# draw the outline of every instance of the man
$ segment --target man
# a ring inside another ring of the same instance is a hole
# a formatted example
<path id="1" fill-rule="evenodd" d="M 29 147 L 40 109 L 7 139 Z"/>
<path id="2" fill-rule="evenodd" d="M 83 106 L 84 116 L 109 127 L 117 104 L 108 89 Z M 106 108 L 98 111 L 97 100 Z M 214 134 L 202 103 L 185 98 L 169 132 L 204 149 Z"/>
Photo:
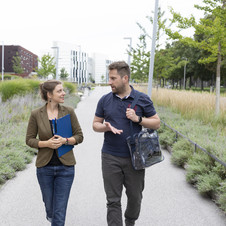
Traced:
<path id="1" fill-rule="evenodd" d="M 130 67 L 123 61 L 118 61 L 109 65 L 109 85 L 111 86 L 112 92 L 105 95 L 99 100 L 96 111 L 93 123 L 93 129 L 97 132 L 104 132 L 104 141 L 102 149 L 102 169 L 104 185 L 107 201 L 107 221 L 109 226 L 122 226 L 121 198 L 123 186 L 124 186 L 127 197 L 127 207 L 124 214 L 126 226 L 134 225 L 139 216 L 141 206 L 142 194 L 144 187 L 144 180 L 145 170 L 135 170 L 132 165 L 129 149 L 126 142 L 126 138 L 130 135 L 130 119 L 133 123 L 134 133 L 139 132 L 144 127 L 154 129 L 158 129 L 160 126 L 160 120 L 154 108 L 151 100 L 146 94 L 142 93 L 134 109 L 130 108 L 135 96 L 138 91 L 134 90 L 132 86 L 129 85 L 130 73 Z"/>

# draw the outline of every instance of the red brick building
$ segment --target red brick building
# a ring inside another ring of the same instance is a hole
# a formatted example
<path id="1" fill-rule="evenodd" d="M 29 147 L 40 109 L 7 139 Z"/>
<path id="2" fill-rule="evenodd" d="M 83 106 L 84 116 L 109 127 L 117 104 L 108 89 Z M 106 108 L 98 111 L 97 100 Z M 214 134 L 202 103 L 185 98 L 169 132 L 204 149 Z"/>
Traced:
<path id="1" fill-rule="evenodd" d="M 13 62 L 12 64 L 13 56 L 16 56 L 18 52 L 18 55 L 21 59 L 21 65 L 24 71 L 23 75 L 21 76 L 28 76 L 30 73 L 35 71 L 35 67 L 36 69 L 38 66 L 38 56 L 29 51 L 24 48 L 20 46 L 8 45 L 4 45 L 4 72 L 7 73 L 14 73 L 13 68 Z M 0 46 L 0 67 L 2 71 L 2 46 Z"/>

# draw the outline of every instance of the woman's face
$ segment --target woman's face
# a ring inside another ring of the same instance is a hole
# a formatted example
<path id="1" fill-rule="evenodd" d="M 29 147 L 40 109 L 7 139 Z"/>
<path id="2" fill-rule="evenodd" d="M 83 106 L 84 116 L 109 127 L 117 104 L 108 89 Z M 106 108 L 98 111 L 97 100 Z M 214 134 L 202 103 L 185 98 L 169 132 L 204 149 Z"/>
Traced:
<path id="1" fill-rule="evenodd" d="M 62 84 L 58 84 L 53 91 L 52 95 L 51 93 L 50 96 L 52 102 L 60 103 L 64 103 L 64 97 L 66 93 L 64 91 Z"/>

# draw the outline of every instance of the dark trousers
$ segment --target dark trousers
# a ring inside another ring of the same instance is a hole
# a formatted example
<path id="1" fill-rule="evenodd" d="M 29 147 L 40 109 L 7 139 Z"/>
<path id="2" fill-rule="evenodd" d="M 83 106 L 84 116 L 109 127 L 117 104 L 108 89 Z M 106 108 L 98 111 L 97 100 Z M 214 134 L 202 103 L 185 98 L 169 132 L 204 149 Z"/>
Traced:
<path id="1" fill-rule="evenodd" d="M 41 189 L 43 200 L 45 204 L 46 214 L 46 218 L 50 221 L 52 226 L 64 226 L 65 222 L 66 213 L 67 205 L 71 187 L 73 182 L 74 176 L 74 166 L 67 166 L 61 165 L 63 166 L 48 166 L 37 168 L 37 176 L 39 184 Z"/>
<path id="2" fill-rule="evenodd" d="M 126 226 L 135 225 L 135 220 L 137 220 L 139 216 L 141 205 L 142 196 L 142 192 L 144 188 L 144 182 L 145 170 L 134 170 L 131 163 L 131 158 L 125 158 L 119 157 L 104 153 L 102 153 L 102 169 L 104 185 L 107 201 L 107 218 L 108 226 L 123 226 L 122 220 L 121 199 L 123 187 L 124 185 L 127 198 L 127 206 L 124 214 Z"/>

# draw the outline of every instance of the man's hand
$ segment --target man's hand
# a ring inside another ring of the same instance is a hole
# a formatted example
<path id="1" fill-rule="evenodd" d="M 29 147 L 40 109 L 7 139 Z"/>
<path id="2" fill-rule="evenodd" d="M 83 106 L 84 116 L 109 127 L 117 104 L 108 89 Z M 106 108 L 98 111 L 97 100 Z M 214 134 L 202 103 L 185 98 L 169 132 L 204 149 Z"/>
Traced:
<path id="1" fill-rule="evenodd" d="M 102 118 L 95 116 L 93 122 L 93 127 L 94 131 L 99 132 L 107 132 L 109 131 L 115 134 L 119 134 L 123 133 L 123 130 L 116 129 L 116 128 L 112 126 L 109 122 L 104 122 L 104 118 Z"/>
<path id="2" fill-rule="evenodd" d="M 134 122 L 138 122 L 139 121 L 139 117 L 137 116 L 135 111 L 133 110 L 135 109 L 127 108 L 126 113 L 126 117 Z"/>
<path id="3" fill-rule="evenodd" d="M 112 125 L 108 122 L 104 122 L 105 126 L 107 127 L 107 131 L 110 131 L 115 134 L 119 134 L 123 133 L 123 130 L 116 129 L 115 127 L 111 126 Z"/>

